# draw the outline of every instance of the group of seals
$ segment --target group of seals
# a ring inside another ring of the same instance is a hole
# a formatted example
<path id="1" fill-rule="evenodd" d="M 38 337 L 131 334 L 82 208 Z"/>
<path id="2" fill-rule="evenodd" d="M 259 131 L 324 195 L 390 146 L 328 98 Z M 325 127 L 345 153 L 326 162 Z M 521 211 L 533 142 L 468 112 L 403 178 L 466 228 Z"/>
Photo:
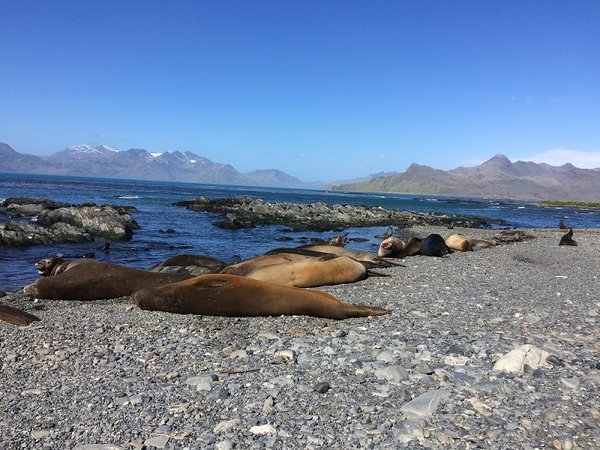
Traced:
<path id="1" fill-rule="evenodd" d="M 421 255 L 441 257 L 453 251 L 472 251 L 490 247 L 496 245 L 495 241 L 482 239 L 471 239 L 462 234 L 452 234 L 445 240 L 440 234 L 431 234 L 422 240 L 414 236 L 406 245 L 401 239 L 391 236 L 386 237 L 381 243 L 378 252 L 379 256 L 387 258 L 403 258 L 407 256 Z M 386 234 L 391 230 L 390 226 Z"/>
<path id="2" fill-rule="evenodd" d="M 36 269 L 44 277 L 26 286 L 23 291 L 29 297 L 62 300 L 93 300 L 131 296 L 140 308 L 186 314 L 241 316 L 286 315 L 300 314 L 333 319 L 388 314 L 389 310 L 373 306 L 347 304 L 324 292 L 302 289 L 308 287 L 351 282 L 366 278 L 370 267 L 388 267 L 392 265 L 367 252 L 358 252 L 331 245 L 317 245 L 310 247 L 276 251 L 244 262 L 223 268 L 221 261 L 201 255 L 180 255 L 173 257 L 154 267 L 160 269 L 183 266 L 204 266 L 217 273 L 194 276 L 185 271 L 178 273 L 166 271 L 145 271 L 93 260 L 67 261 L 57 258 L 47 258 L 36 263 Z M 366 260 L 361 263 L 346 254 Z"/>

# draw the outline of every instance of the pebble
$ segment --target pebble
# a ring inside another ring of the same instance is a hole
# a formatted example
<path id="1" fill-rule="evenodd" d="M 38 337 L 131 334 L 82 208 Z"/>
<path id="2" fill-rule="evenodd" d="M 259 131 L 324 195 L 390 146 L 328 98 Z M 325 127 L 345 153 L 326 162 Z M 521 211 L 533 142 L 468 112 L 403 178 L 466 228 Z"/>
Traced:
<path id="1" fill-rule="evenodd" d="M 319 393 L 321 394 L 325 394 L 326 393 L 330 390 L 330 386 L 329 383 L 325 382 L 321 382 L 316 384 L 314 390 Z"/>

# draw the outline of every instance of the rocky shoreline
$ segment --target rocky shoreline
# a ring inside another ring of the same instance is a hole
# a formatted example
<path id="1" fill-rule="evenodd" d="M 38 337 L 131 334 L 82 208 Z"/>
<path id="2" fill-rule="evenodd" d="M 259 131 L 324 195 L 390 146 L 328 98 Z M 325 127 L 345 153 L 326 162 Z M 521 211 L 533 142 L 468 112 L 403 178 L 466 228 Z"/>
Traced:
<path id="1" fill-rule="evenodd" d="M 386 226 L 390 224 L 402 228 L 408 228 L 420 225 L 441 225 L 445 226 L 458 225 L 471 228 L 489 228 L 492 224 L 503 225 L 503 221 L 476 216 L 454 216 L 438 213 L 423 213 L 400 210 L 390 210 L 380 207 L 373 207 L 349 205 L 328 205 L 324 203 L 302 204 L 279 202 L 269 202 L 244 196 L 235 196 L 228 198 L 215 198 L 198 197 L 192 200 L 180 201 L 173 204 L 196 211 L 217 213 L 225 215 L 225 219 L 212 222 L 216 226 L 229 229 L 251 228 L 260 225 L 283 225 L 295 231 L 309 230 L 314 231 L 339 231 L 352 227 Z"/>
<path id="2" fill-rule="evenodd" d="M 19 247 L 60 243 L 73 243 L 90 242 L 98 238 L 102 238 L 108 241 L 128 241 L 133 237 L 133 231 L 140 227 L 130 214 L 136 208 L 110 205 L 99 205 L 94 204 L 72 205 L 47 199 L 18 198 L 14 197 L 5 199 L 0 205 L 0 214 L 6 216 L 8 220 L 0 221 L 0 247 Z"/>
<path id="3" fill-rule="evenodd" d="M 42 320 L 22 328 L 0 322 L 0 368 L 2 379 L 0 410 L 0 449 L 27 448 L 95 450 L 118 449 L 347 448 L 600 448 L 600 346 L 597 335 L 600 300 L 598 290 L 600 230 L 576 230 L 577 247 L 558 246 L 561 230 L 528 230 L 535 238 L 475 252 L 455 253 L 443 258 L 416 256 L 402 260 L 403 267 L 383 269 L 390 277 L 374 277 L 357 283 L 321 288 L 346 302 L 371 304 L 391 309 L 391 315 L 338 321 L 299 316 L 252 318 L 201 317 L 141 311 L 127 298 L 92 302 L 33 301 L 13 292 L 0 301 L 36 314 Z M 447 234 L 445 226 L 411 228 L 412 235 Z M 475 238 L 490 238 L 493 232 L 479 229 L 456 229 Z M 511 370 L 498 370 L 498 362 L 514 349 L 512 366 Z"/>

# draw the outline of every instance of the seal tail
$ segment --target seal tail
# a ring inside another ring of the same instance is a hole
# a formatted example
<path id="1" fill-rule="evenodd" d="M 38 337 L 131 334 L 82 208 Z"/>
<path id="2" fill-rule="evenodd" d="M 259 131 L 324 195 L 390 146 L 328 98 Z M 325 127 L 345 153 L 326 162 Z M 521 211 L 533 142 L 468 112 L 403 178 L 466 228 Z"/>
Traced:
<path id="1" fill-rule="evenodd" d="M 24 311 L 17 309 L 7 305 L 0 305 L 0 320 L 16 325 L 27 325 L 34 321 L 38 321 L 41 320 L 37 317 Z"/>

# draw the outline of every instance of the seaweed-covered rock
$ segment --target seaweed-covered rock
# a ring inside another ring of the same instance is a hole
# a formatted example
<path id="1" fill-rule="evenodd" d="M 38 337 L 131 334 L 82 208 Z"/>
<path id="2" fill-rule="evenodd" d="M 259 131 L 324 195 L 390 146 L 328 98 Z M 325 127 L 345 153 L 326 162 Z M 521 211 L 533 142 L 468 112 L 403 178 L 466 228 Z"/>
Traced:
<path id="1" fill-rule="evenodd" d="M 253 199 L 247 196 L 236 197 L 211 199 L 204 197 L 199 197 L 189 201 L 181 201 L 173 204 L 197 211 L 218 213 L 226 215 L 224 220 L 213 222 L 217 226 L 230 229 L 248 228 L 258 225 L 274 224 L 287 226 L 297 231 L 302 230 L 324 231 L 335 230 L 341 230 L 350 227 L 386 226 L 392 223 L 400 227 L 408 227 L 425 224 L 448 226 L 455 223 L 467 227 L 488 228 L 493 221 L 484 217 L 472 216 L 465 216 L 461 217 L 435 213 L 421 213 L 398 210 L 390 210 L 380 207 L 369 207 L 361 205 L 328 205 L 320 202 L 312 204 L 300 204 L 277 202 L 268 202 L 258 199 Z"/>

